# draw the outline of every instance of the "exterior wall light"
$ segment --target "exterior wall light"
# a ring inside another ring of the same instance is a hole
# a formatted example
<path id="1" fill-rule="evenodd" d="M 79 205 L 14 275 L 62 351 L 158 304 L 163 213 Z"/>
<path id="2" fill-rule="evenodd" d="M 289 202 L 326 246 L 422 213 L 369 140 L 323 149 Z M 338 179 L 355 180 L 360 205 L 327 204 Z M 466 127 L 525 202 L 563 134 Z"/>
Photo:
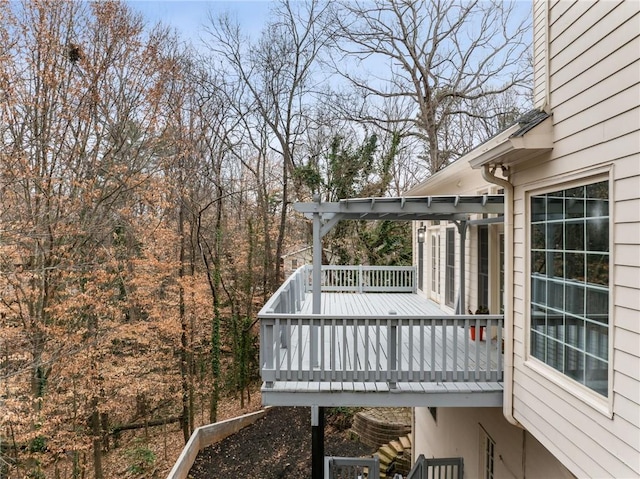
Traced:
<path id="1" fill-rule="evenodd" d="M 426 234 L 426 229 L 423 225 L 422 227 L 418 228 L 417 233 L 417 239 L 418 243 L 424 243 Z"/>

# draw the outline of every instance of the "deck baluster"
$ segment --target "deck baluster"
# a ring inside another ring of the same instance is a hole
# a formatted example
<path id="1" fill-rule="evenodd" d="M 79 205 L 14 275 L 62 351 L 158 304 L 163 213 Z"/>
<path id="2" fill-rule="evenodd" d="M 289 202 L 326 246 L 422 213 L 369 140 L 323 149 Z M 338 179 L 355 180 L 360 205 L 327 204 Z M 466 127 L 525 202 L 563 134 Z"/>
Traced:
<path id="1" fill-rule="evenodd" d="M 488 318 L 485 333 L 485 343 L 486 341 L 485 348 L 486 361 L 485 370 L 485 380 L 490 382 L 491 378 L 491 368 L 489 367 L 491 355 L 491 349 L 492 339 L 491 340 L 492 333 L 492 320 Z"/>
<path id="2" fill-rule="evenodd" d="M 453 320 L 453 346 L 453 354 L 452 363 L 453 369 L 452 367 L 453 372 L 452 373 L 453 377 L 451 378 L 455 381 L 459 380 L 458 372 L 459 374 L 458 365 L 458 333 L 457 335 L 459 321 L 457 318 Z"/>
<path id="3" fill-rule="evenodd" d="M 464 376 L 463 380 L 468 382 L 469 378 L 469 362 L 470 356 L 469 351 L 470 353 L 469 345 L 470 327 L 470 323 L 468 317 L 464 321 L 464 348 L 465 352 L 464 363 Z"/>
<path id="4" fill-rule="evenodd" d="M 448 381 L 450 380 L 448 376 L 447 369 L 447 348 L 443 346 L 442 351 L 442 362 L 441 381 Z M 441 327 L 442 335 L 442 344 L 445 345 L 447 344 L 447 320 L 443 318 L 442 323 L 442 329 Z"/>
<path id="5" fill-rule="evenodd" d="M 426 328 L 425 320 L 422 317 L 419 321 L 420 327 L 420 372 L 419 381 L 425 381 L 424 357 L 425 343 L 424 339 Z"/>
<path id="6" fill-rule="evenodd" d="M 439 380 L 436 375 L 436 351 L 437 353 L 436 344 L 436 327 L 435 320 L 431 318 L 430 323 L 431 337 L 430 360 L 430 376 L 429 381 L 433 382 Z"/>
<path id="7" fill-rule="evenodd" d="M 262 356 L 261 362 L 265 370 L 270 371 L 274 370 L 274 351 L 275 347 L 274 340 L 274 328 L 273 323 L 263 324 L 263 331 L 261 351 Z M 273 381 L 267 380 L 267 387 L 272 387 Z"/>
<path id="8" fill-rule="evenodd" d="M 397 324 L 392 320 L 388 320 L 389 329 L 388 334 L 388 382 L 390 389 L 396 389 L 398 361 L 397 353 Z"/>
<path id="9" fill-rule="evenodd" d="M 479 343 L 482 333 L 480 327 L 480 321 L 476 318 L 474 322 L 476 335 L 475 336 L 475 381 L 479 381 L 481 377 L 480 362 L 480 350 Z"/>
<path id="10" fill-rule="evenodd" d="M 330 346 L 331 366 L 330 364 L 331 370 L 331 381 L 336 381 L 336 372 L 337 368 L 336 357 L 336 347 L 337 343 L 336 334 L 336 320 L 335 318 L 331 320 L 331 342 Z"/>

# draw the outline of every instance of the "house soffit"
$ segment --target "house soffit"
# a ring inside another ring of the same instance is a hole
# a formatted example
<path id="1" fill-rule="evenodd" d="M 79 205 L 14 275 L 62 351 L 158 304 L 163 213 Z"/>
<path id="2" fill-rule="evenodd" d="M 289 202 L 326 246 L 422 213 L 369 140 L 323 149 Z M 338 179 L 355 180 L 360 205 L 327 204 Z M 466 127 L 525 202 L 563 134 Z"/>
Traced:
<path id="1" fill-rule="evenodd" d="M 469 165 L 474 169 L 483 167 L 485 165 L 506 165 L 515 164 L 553 150 L 553 129 L 552 116 L 545 112 L 535 110 L 525 115 L 522 120 L 503 132 L 497 135 L 470 152 L 466 155 Z"/>
<path id="2" fill-rule="evenodd" d="M 363 198 L 345 199 L 338 202 L 320 202 L 296 203 L 293 208 L 311 219 L 314 214 L 319 214 L 322 220 L 376 220 L 399 221 L 434 220 L 448 221 L 467 220 L 470 214 L 504 214 L 504 195 L 441 195 L 434 196 L 379 198 Z"/>

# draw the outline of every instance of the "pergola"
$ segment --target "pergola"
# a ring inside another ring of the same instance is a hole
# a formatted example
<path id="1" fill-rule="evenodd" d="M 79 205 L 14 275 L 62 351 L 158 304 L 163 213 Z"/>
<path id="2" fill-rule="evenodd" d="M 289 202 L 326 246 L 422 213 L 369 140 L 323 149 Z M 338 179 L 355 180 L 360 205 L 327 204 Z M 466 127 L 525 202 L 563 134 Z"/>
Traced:
<path id="1" fill-rule="evenodd" d="M 455 195 L 366 198 L 343 199 L 337 202 L 321 202 L 319 196 L 315 196 L 313 202 L 295 204 L 294 209 L 313 220 L 313 280 L 312 293 L 314 314 L 320 314 L 321 288 L 322 239 L 340 220 L 395 221 L 416 221 L 437 220 L 454 222 L 461 236 L 460 247 L 460 279 L 459 298 L 457 309 L 460 314 L 465 314 L 465 273 L 464 252 L 467 226 L 503 222 L 504 208 L 504 195 Z M 471 220 L 471 214 L 484 216 L 484 218 Z M 499 215 L 492 217 L 487 215 Z"/>

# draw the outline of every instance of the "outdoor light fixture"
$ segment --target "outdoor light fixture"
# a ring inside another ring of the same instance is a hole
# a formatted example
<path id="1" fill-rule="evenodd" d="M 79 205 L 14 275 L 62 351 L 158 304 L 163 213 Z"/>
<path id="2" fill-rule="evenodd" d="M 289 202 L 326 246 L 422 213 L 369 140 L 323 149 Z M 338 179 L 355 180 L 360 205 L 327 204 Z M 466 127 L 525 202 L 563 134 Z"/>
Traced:
<path id="1" fill-rule="evenodd" d="M 417 229 L 417 239 L 418 243 L 424 243 L 425 239 L 426 232 L 426 228 L 423 226 Z"/>

